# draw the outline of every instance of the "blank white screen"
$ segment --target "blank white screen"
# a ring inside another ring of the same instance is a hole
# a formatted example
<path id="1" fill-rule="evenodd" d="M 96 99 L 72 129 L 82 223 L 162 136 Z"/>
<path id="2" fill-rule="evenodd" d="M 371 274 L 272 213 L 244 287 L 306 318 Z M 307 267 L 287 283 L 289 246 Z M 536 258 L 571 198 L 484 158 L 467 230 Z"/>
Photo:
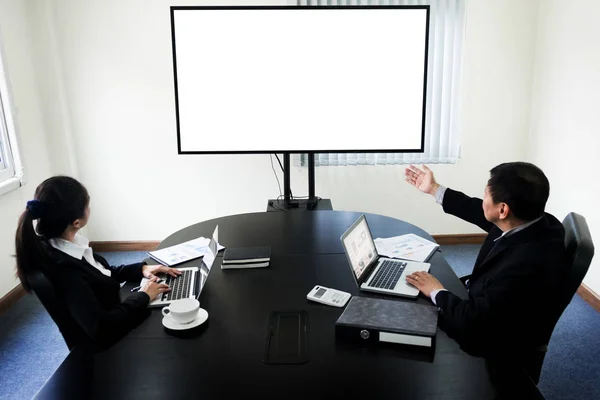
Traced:
<path id="1" fill-rule="evenodd" d="M 420 150 L 422 143 L 427 9 L 313 9 L 291 8 L 287 9 L 189 9 L 173 11 L 179 126 L 180 152 L 327 151 L 362 150 Z"/>

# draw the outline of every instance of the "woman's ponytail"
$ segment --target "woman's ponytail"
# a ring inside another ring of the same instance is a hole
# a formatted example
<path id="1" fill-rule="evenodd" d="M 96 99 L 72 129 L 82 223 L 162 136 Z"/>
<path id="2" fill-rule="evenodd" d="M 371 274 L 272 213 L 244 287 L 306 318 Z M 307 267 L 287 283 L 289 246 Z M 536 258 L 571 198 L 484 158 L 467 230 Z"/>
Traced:
<path id="1" fill-rule="evenodd" d="M 43 247 L 41 239 L 34 230 L 32 214 L 30 210 L 25 210 L 19 218 L 15 241 L 16 249 L 17 275 L 26 291 L 32 291 L 26 276 L 28 272 L 41 268 L 46 261 L 47 254 Z"/>

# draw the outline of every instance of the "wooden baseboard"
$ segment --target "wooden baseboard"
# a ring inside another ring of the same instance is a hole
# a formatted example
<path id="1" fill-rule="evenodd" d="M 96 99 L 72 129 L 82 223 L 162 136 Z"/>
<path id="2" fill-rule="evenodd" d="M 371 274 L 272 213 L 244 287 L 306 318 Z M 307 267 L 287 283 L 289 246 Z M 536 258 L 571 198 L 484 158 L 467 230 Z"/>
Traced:
<path id="1" fill-rule="evenodd" d="M 20 282 L 17 286 L 0 299 L 0 316 L 6 311 L 12 307 L 18 300 L 24 296 L 26 293 Z"/>
<path id="2" fill-rule="evenodd" d="M 129 251 L 152 251 L 156 249 L 160 242 L 158 241 L 90 241 L 90 246 L 94 251 L 99 252 L 106 252 Z"/>
<path id="3" fill-rule="evenodd" d="M 101 252 L 132 251 L 151 251 L 155 250 L 160 242 L 158 241 L 90 241 L 90 246 L 94 251 Z M 487 234 L 443 234 L 439 235 L 432 235 L 435 240 L 441 245 L 472 244 L 482 244 L 484 241 Z"/>
<path id="4" fill-rule="evenodd" d="M 438 235 L 431 235 L 437 243 L 441 245 L 446 245 L 469 244 L 483 244 L 488 234 L 442 234 Z"/>
<path id="5" fill-rule="evenodd" d="M 581 297 L 597 311 L 600 312 L 600 296 L 584 284 L 582 283 L 578 289 L 577 292 Z"/>

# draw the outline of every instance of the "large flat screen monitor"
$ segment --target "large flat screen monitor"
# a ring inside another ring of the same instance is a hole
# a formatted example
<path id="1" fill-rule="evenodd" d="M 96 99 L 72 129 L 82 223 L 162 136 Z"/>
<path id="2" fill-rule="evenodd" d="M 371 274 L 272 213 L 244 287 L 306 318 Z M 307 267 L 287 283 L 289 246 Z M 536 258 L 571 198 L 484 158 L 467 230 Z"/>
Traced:
<path id="1" fill-rule="evenodd" d="M 171 15 L 178 150 L 181 154 L 228 153 L 331 152 L 423 152 L 428 44 L 429 6 L 273 7 L 220 7 L 171 7 Z"/>

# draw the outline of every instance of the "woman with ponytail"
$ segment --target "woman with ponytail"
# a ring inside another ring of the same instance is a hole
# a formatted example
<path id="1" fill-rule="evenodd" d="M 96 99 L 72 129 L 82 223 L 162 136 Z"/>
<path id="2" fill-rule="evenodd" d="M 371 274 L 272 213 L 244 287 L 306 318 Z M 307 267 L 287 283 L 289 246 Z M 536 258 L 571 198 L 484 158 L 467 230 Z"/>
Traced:
<path id="1" fill-rule="evenodd" d="M 167 285 L 158 283 L 155 273 L 163 272 L 177 277 L 181 271 L 163 266 L 151 266 L 140 263 L 115 267 L 109 265 L 104 258 L 92 252 L 87 239 L 77 232 L 87 224 L 90 212 L 88 191 L 81 183 L 71 177 L 57 176 L 48 179 L 37 187 L 33 200 L 29 201 L 19 221 L 16 236 L 16 250 L 17 274 L 26 290 L 32 291 L 27 279 L 28 272 L 41 271 L 54 286 L 55 291 L 85 335 L 82 340 L 99 349 L 112 345 L 148 316 L 147 304 L 159 295 L 170 290 Z M 125 301 L 121 302 L 119 297 L 120 281 L 138 281 L 143 277 L 151 279 L 140 291 L 129 296 Z"/>

